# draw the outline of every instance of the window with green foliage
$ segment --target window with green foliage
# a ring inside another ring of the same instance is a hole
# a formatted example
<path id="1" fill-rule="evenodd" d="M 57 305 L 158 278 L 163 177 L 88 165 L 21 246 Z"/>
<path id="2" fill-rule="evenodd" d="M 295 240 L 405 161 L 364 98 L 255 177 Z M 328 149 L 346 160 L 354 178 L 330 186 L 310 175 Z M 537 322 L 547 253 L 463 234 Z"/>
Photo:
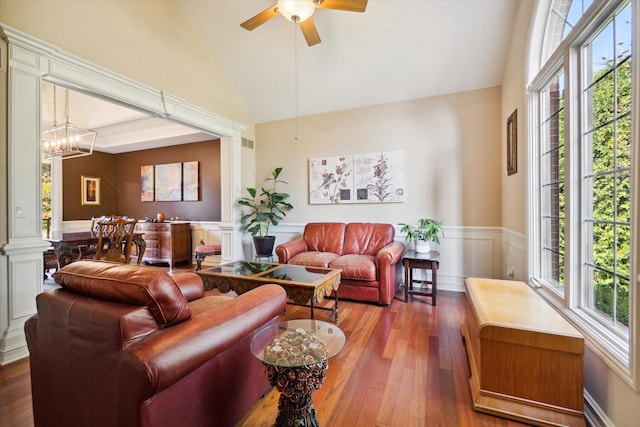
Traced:
<path id="1" fill-rule="evenodd" d="M 533 127 L 531 145 L 532 165 L 530 201 L 532 215 L 530 223 L 530 274 L 533 284 L 541 287 L 543 295 L 599 343 L 603 352 L 626 372 L 630 372 L 633 338 L 630 327 L 633 319 L 630 288 L 634 265 L 632 253 L 634 230 L 633 194 L 638 172 L 634 159 L 633 120 L 633 86 L 639 79 L 633 77 L 633 51 L 632 40 L 634 8 L 638 3 L 627 0 L 554 0 L 549 4 L 541 67 L 530 86 L 531 100 L 530 121 Z"/>
<path id="2" fill-rule="evenodd" d="M 615 330 L 626 337 L 629 324 L 629 310 L 631 203 L 631 11 L 630 4 L 615 14 L 605 27 L 600 30 L 593 39 L 582 48 L 582 67 L 585 71 L 582 98 L 584 124 L 581 128 L 583 149 L 582 197 L 583 201 L 583 234 L 587 239 L 583 260 L 585 289 L 582 305 L 594 311 L 594 315 L 601 318 Z"/>
<path id="3" fill-rule="evenodd" d="M 41 167 L 41 187 L 42 209 L 42 216 L 43 220 L 42 227 L 42 233 L 43 237 L 48 237 L 47 232 L 46 219 L 52 219 L 52 185 L 51 164 L 51 160 L 49 159 L 42 158 Z"/>

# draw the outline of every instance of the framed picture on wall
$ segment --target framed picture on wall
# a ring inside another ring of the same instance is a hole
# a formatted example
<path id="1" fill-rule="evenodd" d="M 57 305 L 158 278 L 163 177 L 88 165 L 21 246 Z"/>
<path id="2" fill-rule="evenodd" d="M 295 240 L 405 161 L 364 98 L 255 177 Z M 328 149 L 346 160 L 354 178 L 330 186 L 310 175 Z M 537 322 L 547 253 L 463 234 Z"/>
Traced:
<path id="1" fill-rule="evenodd" d="M 155 165 L 155 201 L 182 201 L 182 163 L 173 163 L 171 164 L 163 164 Z"/>
<path id="2" fill-rule="evenodd" d="M 517 173 L 517 108 L 509 117 L 507 120 L 507 169 L 508 176 Z"/>
<path id="3" fill-rule="evenodd" d="M 98 177 L 81 176 L 81 204 L 84 206 L 100 206 L 100 178 Z"/>
<path id="4" fill-rule="evenodd" d="M 190 162 L 183 162 L 183 201 L 199 201 L 199 182 L 198 178 L 199 162 L 197 161 L 192 161 Z"/>
<path id="5" fill-rule="evenodd" d="M 154 165 L 142 165 L 141 168 L 141 189 L 140 198 L 142 202 L 150 201 L 154 201 Z"/>

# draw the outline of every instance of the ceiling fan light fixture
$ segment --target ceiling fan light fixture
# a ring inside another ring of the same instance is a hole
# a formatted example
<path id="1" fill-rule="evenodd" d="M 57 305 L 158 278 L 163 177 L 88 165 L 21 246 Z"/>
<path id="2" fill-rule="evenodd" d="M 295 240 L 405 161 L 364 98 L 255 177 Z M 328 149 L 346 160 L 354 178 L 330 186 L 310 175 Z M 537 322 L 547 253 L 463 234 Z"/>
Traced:
<path id="1" fill-rule="evenodd" d="M 295 23 L 303 22 L 312 16 L 315 10 L 314 0 L 278 0 L 277 5 L 278 12 L 288 20 Z"/>

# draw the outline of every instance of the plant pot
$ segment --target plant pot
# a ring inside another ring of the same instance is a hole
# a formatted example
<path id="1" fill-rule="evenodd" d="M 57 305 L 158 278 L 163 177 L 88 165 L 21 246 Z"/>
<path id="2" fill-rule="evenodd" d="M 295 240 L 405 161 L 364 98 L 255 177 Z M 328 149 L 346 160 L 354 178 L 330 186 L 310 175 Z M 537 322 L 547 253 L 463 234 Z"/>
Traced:
<path id="1" fill-rule="evenodd" d="M 267 257 L 273 255 L 273 250 L 275 243 L 275 236 L 268 236 L 260 237 L 254 236 L 253 238 L 256 255 L 260 257 Z"/>
<path id="2" fill-rule="evenodd" d="M 431 251 L 430 242 L 422 240 L 417 240 L 415 243 L 415 251 L 418 253 L 428 253 Z"/>

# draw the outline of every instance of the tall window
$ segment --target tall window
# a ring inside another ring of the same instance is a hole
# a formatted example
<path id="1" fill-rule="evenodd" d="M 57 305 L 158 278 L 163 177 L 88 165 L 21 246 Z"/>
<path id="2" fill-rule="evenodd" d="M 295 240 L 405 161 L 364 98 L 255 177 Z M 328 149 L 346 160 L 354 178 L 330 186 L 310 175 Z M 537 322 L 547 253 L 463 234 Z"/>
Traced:
<path id="1" fill-rule="evenodd" d="M 597 33 L 583 48 L 582 67 L 586 72 L 584 86 L 582 93 L 584 122 L 582 129 L 583 154 L 582 195 L 584 202 L 583 234 L 586 238 L 584 259 L 584 278 L 585 286 L 582 305 L 593 311 L 593 315 L 610 325 L 614 331 L 624 336 L 628 335 L 629 316 L 631 176 L 631 5 L 616 13 L 606 26 Z"/>
<path id="2" fill-rule="evenodd" d="M 541 121 L 540 126 L 540 154 L 542 167 L 540 173 L 541 215 L 541 249 L 542 253 L 540 277 L 546 285 L 558 292 L 564 287 L 565 219 L 565 171 L 564 118 L 564 74 L 561 69 L 548 83 L 543 89 L 540 94 Z"/>
<path id="3" fill-rule="evenodd" d="M 546 290 L 544 294 L 596 340 L 617 364 L 628 368 L 630 363 L 630 289 L 632 270 L 633 179 L 637 166 L 634 162 L 632 132 L 633 123 L 632 106 L 633 86 L 639 79 L 632 76 L 632 36 L 633 6 L 638 4 L 627 0 L 607 0 L 596 2 L 585 0 L 555 0 L 550 4 L 540 71 L 531 84 L 532 101 L 531 118 L 536 127 L 532 144 L 535 159 L 531 184 L 531 203 L 533 207 L 530 272 L 534 283 Z"/>

